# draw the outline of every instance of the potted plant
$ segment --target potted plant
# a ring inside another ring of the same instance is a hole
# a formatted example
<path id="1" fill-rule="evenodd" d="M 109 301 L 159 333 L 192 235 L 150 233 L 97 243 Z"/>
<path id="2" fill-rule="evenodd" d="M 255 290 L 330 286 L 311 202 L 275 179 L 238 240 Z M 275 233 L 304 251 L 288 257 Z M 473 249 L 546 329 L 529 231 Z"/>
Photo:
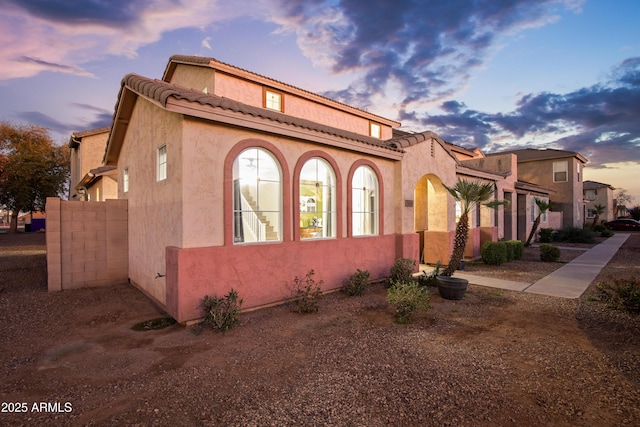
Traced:
<path id="1" fill-rule="evenodd" d="M 461 214 L 456 226 L 456 228 L 453 251 L 449 262 L 438 278 L 438 289 L 440 294 L 443 298 L 457 300 L 462 299 L 466 291 L 468 283 L 466 279 L 452 277 L 453 273 L 458 269 L 462 260 L 468 238 L 469 224 L 469 214 L 473 208 L 482 204 L 489 207 L 494 208 L 506 204 L 506 202 L 495 200 L 488 202 L 495 192 L 494 184 L 490 182 L 485 183 L 475 180 L 459 179 L 453 187 L 449 187 L 443 183 L 445 188 L 461 206 Z"/>

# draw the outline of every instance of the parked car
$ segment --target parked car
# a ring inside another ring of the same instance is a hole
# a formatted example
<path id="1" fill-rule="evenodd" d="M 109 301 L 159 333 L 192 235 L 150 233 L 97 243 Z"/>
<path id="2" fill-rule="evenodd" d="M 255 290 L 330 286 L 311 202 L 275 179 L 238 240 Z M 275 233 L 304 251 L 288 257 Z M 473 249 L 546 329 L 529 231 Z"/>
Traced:
<path id="1" fill-rule="evenodd" d="M 640 230 L 640 222 L 636 220 L 632 219 L 616 219 L 616 220 L 605 222 L 604 225 L 607 229 L 621 231 L 627 231 Z"/>

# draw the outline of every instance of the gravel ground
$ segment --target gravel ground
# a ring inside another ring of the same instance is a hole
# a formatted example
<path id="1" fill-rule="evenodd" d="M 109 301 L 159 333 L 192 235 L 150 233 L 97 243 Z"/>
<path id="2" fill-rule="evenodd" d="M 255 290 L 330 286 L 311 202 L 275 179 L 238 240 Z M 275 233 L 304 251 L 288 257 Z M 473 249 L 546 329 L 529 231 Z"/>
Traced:
<path id="1" fill-rule="evenodd" d="M 43 235 L 0 235 L 0 332 L 2 339 L 0 366 L 1 425 L 301 426 L 605 426 L 640 425 L 640 317 L 612 310 L 596 299 L 595 283 L 613 277 L 638 277 L 639 233 L 631 237 L 579 301 L 471 286 L 463 301 L 445 301 L 431 288 L 431 309 L 417 317 L 412 325 L 396 325 L 383 285 L 373 285 L 364 297 L 347 297 L 340 293 L 323 296 L 318 314 L 298 315 L 285 305 L 242 314 L 242 325 L 224 334 L 176 325 L 160 330 L 137 332 L 130 329 L 136 323 L 163 315 L 139 291 L 129 286 L 47 293 Z M 558 266 L 538 262 L 531 247 L 528 260 L 519 267 L 537 272 Z M 475 266 L 479 272 L 508 271 L 508 267 Z"/>

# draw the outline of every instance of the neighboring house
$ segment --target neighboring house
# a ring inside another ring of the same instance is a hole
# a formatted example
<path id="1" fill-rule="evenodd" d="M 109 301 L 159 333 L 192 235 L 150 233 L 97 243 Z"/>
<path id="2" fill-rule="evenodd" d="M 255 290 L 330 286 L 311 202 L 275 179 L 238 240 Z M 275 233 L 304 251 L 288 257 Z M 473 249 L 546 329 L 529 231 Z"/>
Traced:
<path id="1" fill-rule="evenodd" d="M 118 198 L 128 199 L 129 280 L 161 304 L 181 323 L 201 316 L 199 303 L 205 294 L 222 296 L 232 288 L 238 291 L 249 309 L 287 300 L 293 279 L 315 269 L 326 290 L 338 288 L 356 269 L 369 270 L 373 279 L 387 277 L 396 258 L 448 262 L 455 232 L 456 205 L 441 184 L 453 185 L 459 176 L 495 183 L 499 196 L 515 191 L 515 175 L 508 171 L 485 169 L 459 160 L 458 153 L 431 131 L 413 134 L 393 132 L 399 123 L 210 58 L 172 56 L 161 81 L 130 74 L 123 78 L 104 158 L 104 166 L 117 168 Z M 477 257 L 482 242 L 503 237 L 505 224 L 515 231 L 510 210 L 481 208 L 474 212 L 468 252 Z"/>
<path id="2" fill-rule="evenodd" d="M 103 167 L 103 156 L 110 128 L 106 127 L 71 134 L 69 142 L 70 152 L 70 175 L 69 200 L 100 201 L 117 198 L 117 175 L 114 167 Z"/>
<path id="3" fill-rule="evenodd" d="M 600 205 L 605 206 L 605 212 L 600 215 L 600 221 L 613 221 L 616 217 L 616 203 L 614 199 L 614 187 L 608 184 L 592 181 L 584 181 L 583 186 L 583 192 L 585 203 L 585 213 L 586 222 L 593 221 L 596 215 L 595 205 Z"/>
<path id="4" fill-rule="evenodd" d="M 510 153 L 517 155 L 518 171 L 518 180 L 535 184 L 552 191 L 550 198 L 552 205 L 552 212 L 562 212 L 562 227 L 582 227 L 584 220 L 583 179 L 583 169 L 588 160 L 577 152 L 551 149 L 522 149 L 502 152 L 501 154 Z"/>

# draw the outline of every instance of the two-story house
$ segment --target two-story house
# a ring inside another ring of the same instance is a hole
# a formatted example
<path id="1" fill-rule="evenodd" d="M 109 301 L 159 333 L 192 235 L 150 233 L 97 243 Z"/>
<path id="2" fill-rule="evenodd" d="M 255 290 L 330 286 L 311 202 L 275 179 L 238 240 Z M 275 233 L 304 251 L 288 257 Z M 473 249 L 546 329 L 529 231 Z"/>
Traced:
<path id="1" fill-rule="evenodd" d="M 584 218 L 583 183 L 583 169 L 588 160 L 579 153 L 570 151 L 551 149 L 523 149 L 507 151 L 502 153 L 512 153 L 517 156 L 518 170 L 518 180 L 535 184 L 552 191 L 549 195 L 549 199 L 553 206 L 551 210 L 562 213 L 562 227 L 583 227 Z"/>
<path id="2" fill-rule="evenodd" d="M 117 190 L 116 173 L 114 167 L 104 167 L 103 162 L 104 152 L 110 128 L 102 128 L 72 133 L 69 141 L 70 155 L 70 173 L 69 200 L 98 201 L 117 198 Z"/>
<path id="3" fill-rule="evenodd" d="M 369 270 L 373 278 L 386 277 L 396 258 L 406 257 L 429 262 L 449 261 L 455 230 L 456 206 L 441 183 L 453 185 L 460 176 L 503 185 L 507 175 L 464 165 L 446 143 L 431 132 L 397 135 L 392 132 L 400 123 L 210 58 L 172 56 L 161 81 L 131 74 L 123 78 L 104 158 L 104 166 L 117 169 L 118 198 L 128 200 L 129 280 L 165 307 L 180 322 L 200 317 L 199 303 L 205 294 L 224 294 L 231 288 L 237 289 L 248 307 L 259 307 L 286 299 L 292 279 L 314 269 L 327 290 L 337 288 L 358 268 Z M 477 256 L 482 241 L 500 238 L 502 225 L 494 212 L 481 207 L 472 226 L 470 252 Z"/>
<path id="4" fill-rule="evenodd" d="M 596 206 L 599 205 L 604 207 L 604 213 L 599 215 L 599 222 L 605 222 L 614 220 L 616 217 L 616 204 L 614 198 L 614 187 L 608 184 L 588 180 L 583 182 L 583 192 L 585 203 L 585 221 L 588 222 L 593 221 L 596 216 Z"/>

